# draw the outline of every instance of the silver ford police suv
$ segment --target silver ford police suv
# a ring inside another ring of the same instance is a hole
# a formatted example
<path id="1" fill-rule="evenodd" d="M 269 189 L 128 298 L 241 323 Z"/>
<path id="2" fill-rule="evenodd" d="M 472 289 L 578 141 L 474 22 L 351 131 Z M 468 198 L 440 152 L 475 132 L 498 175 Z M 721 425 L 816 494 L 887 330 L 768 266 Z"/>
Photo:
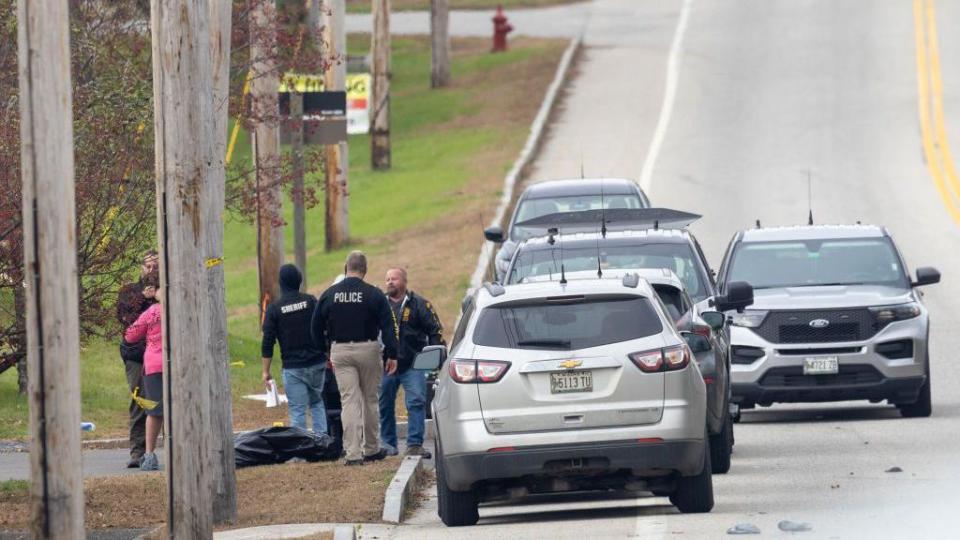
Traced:
<path id="1" fill-rule="evenodd" d="M 595 489 L 647 491 L 666 496 L 683 512 L 708 512 L 714 506 L 710 459 L 706 437 L 706 391 L 704 381 L 684 340 L 647 282 L 632 273 L 621 280 L 566 280 L 506 286 L 486 284 L 465 301 L 465 310 L 452 340 L 448 359 L 443 346 L 428 347 L 417 357 L 416 366 L 423 369 L 441 368 L 432 408 L 437 430 L 438 514 L 448 527 L 477 523 L 479 502 L 517 498 L 527 494 Z"/>
<path id="2" fill-rule="evenodd" d="M 848 400 L 884 401 L 896 405 L 905 418 L 931 415 L 930 368 L 928 353 L 929 319 L 917 287 L 940 282 L 940 273 L 931 267 L 918 268 L 914 281 L 887 230 L 876 226 L 854 225 L 850 226 L 803 226 L 746 230 L 733 237 L 720 270 L 720 287 L 735 281 L 749 281 L 755 290 L 753 307 L 731 317 L 731 363 L 734 400 L 744 408 L 778 402 L 818 402 Z"/>

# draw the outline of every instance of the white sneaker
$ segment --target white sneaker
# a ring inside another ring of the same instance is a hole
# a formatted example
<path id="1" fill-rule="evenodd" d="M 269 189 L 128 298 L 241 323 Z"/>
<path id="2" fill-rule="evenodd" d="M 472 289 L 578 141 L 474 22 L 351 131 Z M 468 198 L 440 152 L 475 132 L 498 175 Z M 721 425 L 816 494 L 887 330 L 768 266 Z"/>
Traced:
<path id="1" fill-rule="evenodd" d="M 156 471 L 160 470 L 158 459 L 155 453 L 148 453 L 143 456 L 140 466 L 140 471 Z"/>

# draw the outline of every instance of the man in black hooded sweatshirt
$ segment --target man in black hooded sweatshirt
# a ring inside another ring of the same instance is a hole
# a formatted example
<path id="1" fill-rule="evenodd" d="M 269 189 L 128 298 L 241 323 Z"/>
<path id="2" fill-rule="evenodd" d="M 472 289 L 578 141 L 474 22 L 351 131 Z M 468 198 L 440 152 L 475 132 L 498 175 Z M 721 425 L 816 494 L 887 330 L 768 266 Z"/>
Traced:
<path id="1" fill-rule="evenodd" d="M 313 431 L 318 434 L 327 432 L 327 419 L 322 393 L 326 370 L 324 353 L 315 346 L 311 338 L 311 320 L 317 301 L 313 296 L 298 291 L 303 278 L 295 265 L 287 264 L 281 267 L 279 275 L 281 298 L 269 305 L 264 316 L 262 347 L 262 378 L 265 384 L 272 379 L 270 371 L 275 341 L 279 341 L 282 361 L 282 379 L 288 402 L 290 425 L 306 429 L 306 412 L 309 407 L 311 412 Z"/>

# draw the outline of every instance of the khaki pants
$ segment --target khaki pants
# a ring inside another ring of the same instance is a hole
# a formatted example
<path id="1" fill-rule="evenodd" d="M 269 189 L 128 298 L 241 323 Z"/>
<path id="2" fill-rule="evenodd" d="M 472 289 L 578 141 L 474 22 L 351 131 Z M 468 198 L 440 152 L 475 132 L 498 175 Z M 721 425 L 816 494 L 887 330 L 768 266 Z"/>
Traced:
<path id="1" fill-rule="evenodd" d="M 380 450 L 379 433 L 379 391 L 383 370 L 380 344 L 375 341 L 359 343 L 334 343 L 331 350 L 331 355 L 335 368 L 335 374 L 341 397 L 341 418 L 343 426 L 343 440 L 347 460 L 358 460 L 365 456 L 373 455 Z"/>

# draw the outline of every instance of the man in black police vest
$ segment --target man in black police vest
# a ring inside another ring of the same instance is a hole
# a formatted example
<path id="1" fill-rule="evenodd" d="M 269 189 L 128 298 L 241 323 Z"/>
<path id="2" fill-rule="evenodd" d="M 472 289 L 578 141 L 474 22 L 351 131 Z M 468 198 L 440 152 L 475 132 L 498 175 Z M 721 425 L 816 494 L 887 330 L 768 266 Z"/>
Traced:
<path id="1" fill-rule="evenodd" d="M 323 351 L 330 347 L 330 361 L 334 368 L 341 397 L 341 417 L 344 431 L 343 438 L 346 456 L 345 465 L 360 465 L 365 461 L 382 460 L 387 452 L 380 447 L 378 397 L 383 372 L 392 375 L 397 369 L 397 326 L 385 295 L 377 288 L 363 281 L 367 270 L 367 259 L 361 251 L 353 251 L 346 259 L 344 279 L 326 290 L 320 298 L 312 320 L 313 337 L 318 348 Z M 383 344 L 382 353 L 378 334 Z"/>
<path id="2" fill-rule="evenodd" d="M 392 454 L 397 452 L 398 444 L 396 429 L 395 404 L 398 388 L 403 387 L 408 418 L 407 443 L 407 455 L 419 455 L 430 459 L 431 453 L 423 448 L 426 411 L 426 372 L 413 368 L 414 357 L 426 346 L 444 344 L 441 323 L 431 303 L 421 296 L 407 289 L 407 272 L 401 268 L 390 268 L 386 274 L 386 286 L 388 299 L 398 325 L 398 367 L 396 373 L 383 377 L 380 393 L 380 437 L 388 452 Z"/>

